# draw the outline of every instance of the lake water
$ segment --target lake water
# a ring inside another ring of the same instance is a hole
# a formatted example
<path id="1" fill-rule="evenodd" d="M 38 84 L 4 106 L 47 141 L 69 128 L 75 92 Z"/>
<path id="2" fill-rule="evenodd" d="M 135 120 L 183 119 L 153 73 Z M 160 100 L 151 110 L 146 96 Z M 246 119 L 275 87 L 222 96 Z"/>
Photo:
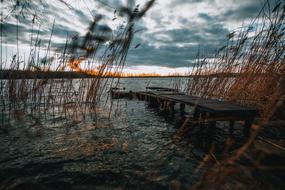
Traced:
<path id="1" fill-rule="evenodd" d="M 179 187 L 187 189 L 197 182 L 201 174 L 201 170 L 197 170 L 204 151 L 188 142 L 177 145 L 172 139 L 183 121 L 177 112 L 177 117 L 170 118 L 153 108 L 149 107 L 147 103 L 143 101 L 122 99 L 118 100 L 109 100 L 105 104 L 107 95 L 103 94 L 102 105 L 97 110 L 96 117 L 83 120 L 75 120 L 68 122 L 63 122 L 54 118 L 50 121 L 47 117 L 44 123 L 25 124 L 25 119 L 19 119 L 12 122 L 8 129 L 0 133 L 0 189 L 169 189 Z M 183 87 L 185 81 L 179 78 L 173 79 L 120 79 L 120 86 L 125 87 L 130 90 L 144 90 L 146 86 Z M 111 101 L 113 106 L 111 113 L 109 108 Z"/>

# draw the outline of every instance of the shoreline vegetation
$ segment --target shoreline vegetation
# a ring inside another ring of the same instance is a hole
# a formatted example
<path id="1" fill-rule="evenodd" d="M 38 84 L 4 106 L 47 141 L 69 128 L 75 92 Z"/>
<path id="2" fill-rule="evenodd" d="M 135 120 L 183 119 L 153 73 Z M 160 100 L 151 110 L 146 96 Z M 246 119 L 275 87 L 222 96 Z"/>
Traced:
<path id="1" fill-rule="evenodd" d="M 58 47 L 54 42 L 54 35 L 56 23 L 54 19 L 48 41 L 44 41 L 40 33 L 40 29 L 41 13 L 31 14 L 32 10 L 49 2 L 44 0 L 39 3 L 35 1 L 9 1 L 2 2 L 5 9 L 10 11 L 0 25 L 1 33 L 0 55 L 1 59 L 0 72 L 1 79 L 8 79 L 6 80 L 0 80 L 0 99 L 2 111 L 0 118 L 0 126 L 4 128 L 10 125 L 11 120 L 15 117 L 15 112 L 25 113 L 28 118 L 39 120 L 42 118 L 46 119 L 48 114 L 54 117 L 60 116 L 65 119 L 73 120 L 75 116 L 81 116 L 82 121 L 86 114 L 93 116 L 91 113 L 96 113 L 96 108 L 106 84 L 117 85 L 116 78 L 105 78 L 108 80 L 101 80 L 111 72 L 111 68 L 116 68 L 112 72 L 119 73 L 124 67 L 128 52 L 136 32 L 136 24 L 147 12 L 154 5 L 155 0 L 151 0 L 139 6 L 136 6 L 131 4 L 119 6 L 113 12 L 114 18 L 120 20 L 117 28 L 113 29 L 106 25 L 104 19 L 104 15 L 94 15 L 90 22 L 86 24 L 86 33 L 82 34 L 77 33 L 72 35 L 67 35 L 65 45 Z M 21 39 L 19 35 L 19 23 L 24 21 L 28 22 L 29 17 L 31 19 L 30 26 L 33 30 L 31 32 L 30 47 L 29 56 L 22 56 L 19 46 Z M 9 59 L 7 53 L 5 59 L 2 50 L 11 42 L 7 41 L 5 46 L 4 40 L 10 36 L 4 25 L 9 23 L 9 19 L 14 19 L 18 22 L 15 27 L 16 33 L 16 37 L 17 52 Z M 58 81 L 63 75 L 67 80 Z M 72 78 L 82 78 L 78 81 Z M 90 80 L 85 80 L 87 75 Z M 82 65 L 86 65 L 83 70 Z M 89 77 L 91 72 L 93 76 Z M 95 75 L 101 77 L 92 77 Z M 25 80 L 29 78 L 33 80 Z"/>
<path id="2" fill-rule="evenodd" d="M 266 74 L 266 73 L 262 74 L 262 73 L 225 73 L 203 74 L 197 75 L 193 74 L 176 74 L 162 75 L 154 73 L 144 73 L 140 74 L 124 73 L 105 73 L 104 75 L 94 74 L 88 74 L 87 72 L 69 71 L 32 71 L 26 70 L 28 71 L 22 70 L 0 70 L 0 80 L 25 79 L 73 79 L 96 78 L 239 78 L 249 74 L 253 77 L 273 77 Z M 282 73 L 272 73 L 272 75 L 278 76 L 282 76 Z"/>

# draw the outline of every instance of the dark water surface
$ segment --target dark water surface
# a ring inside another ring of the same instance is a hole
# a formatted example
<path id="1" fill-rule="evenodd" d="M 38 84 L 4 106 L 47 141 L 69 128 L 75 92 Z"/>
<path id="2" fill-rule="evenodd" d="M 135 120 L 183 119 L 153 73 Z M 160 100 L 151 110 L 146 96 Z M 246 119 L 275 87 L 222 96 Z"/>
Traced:
<path id="1" fill-rule="evenodd" d="M 200 150 L 186 145 L 175 146 L 172 139 L 179 126 L 180 118 L 171 120 L 167 119 L 154 109 L 148 107 L 146 102 L 134 100 L 113 100 L 113 110 L 109 120 L 109 109 L 103 107 L 99 109 L 96 118 L 81 121 L 75 120 L 64 123 L 55 119 L 51 120 L 47 119 L 44 123 L 27 123 L 25 119 L 13 121 L 9 129 L 5 132 L 0 132 L 0 189 L 172 189 L 181 186 L 182 189 L 187 189 L 198 180 L 200 174 L 196 170 L 199 161 L 192 153 L 201 154 Z M 122 79 L 121 85 L 133 90 L 143 90 L 146 85 L 165 86 L 173 86 L 173 80 L 169 79 Z"/>

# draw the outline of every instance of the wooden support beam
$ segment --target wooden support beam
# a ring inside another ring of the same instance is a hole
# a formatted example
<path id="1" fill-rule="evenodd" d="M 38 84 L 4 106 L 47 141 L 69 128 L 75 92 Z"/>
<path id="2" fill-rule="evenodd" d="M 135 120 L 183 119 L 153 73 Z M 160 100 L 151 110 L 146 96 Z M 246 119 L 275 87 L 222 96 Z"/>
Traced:
<path id="1" fill-rule="evenodd" d="M 254 119 L 254 117 L 250 117 L 246 119 L 243 127 L 243 132 L 244 136 L 248 138 L 249 137 L 250 137 L 251 126 Z"/>
<path id="2" fill-rule="evenodd" d="M 216 133 L 216 121 L 211 121 L 210 123 L 209 121 L 209 126 L 207 130 L 206 143 L 207 148 L 208 146 L 208 150 L 210 150 L 214 141 Z"/>
<path id="3" fill-rule="evenodd" d="M 180 103 L 180 113 L 184 115 L 185 111 L 185 104 L 184 103 Z"/>
<path id="4" fill-rule="evenodd" d="M 133 92 L 131 91 L 129 91 L 129 99 L 132 100 L 133 98 Z"/>
<path id="5" fill-rule="evenodd" d="M 195 109 L 194 107 L 193 119 L 195 120 L 199 120 L 200 118 L 200 114 L 201 114 L 199 109 L 196 107 Z"/>
<path id="6" fill-rule="evenodd" d="M 235 121 L 233 120 L 230 121 L 229 130 L 231 136 L 232 136 L 234 132 L 234 127 Z"/>
<path id="7" fill-rule="evenodd" d="M 167 101 L 163 101 L 163 110 L 164 112 L 168 112 L 168 106 L 169 102 Z"/>
<path id="8" fill-rule="evenodd" d="M 171 114 L 175 113 L 174 112 L 174 109 L 175 103 L 176 102 L 170 101 L 168 105 L 168 109 Z"/>

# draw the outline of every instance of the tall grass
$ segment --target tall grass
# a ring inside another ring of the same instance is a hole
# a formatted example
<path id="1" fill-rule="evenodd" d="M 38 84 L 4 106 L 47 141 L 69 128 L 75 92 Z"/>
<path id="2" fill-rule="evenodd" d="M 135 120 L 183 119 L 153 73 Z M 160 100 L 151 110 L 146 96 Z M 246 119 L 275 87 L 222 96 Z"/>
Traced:
<path id="1" fill-rule="evenodd" d="M 213 148 L 204 159 L 201 165 L 208 163 L 214 163 L 211 168 L 208 168 L 201 179 L 192 189 L 255 189 L 257 184 L 251 172 L 270 171 L 284 171 L 284 167 L 280 166 L 275 167 L 264 165 L 262 160 L 267 157 L 271 153 L 261 151 L 256 155 L 257 152 L 254 145 L 258 136 L 258 132 L 261 126 L 273 120 L 284 120 L 285 96 L 285 55 L 284 51 L 285 45 L 285 6 L 284 2 L 276 3 L 273 8 L 268 0 L 257 17 L 251 23 L 251 24 L 229 34 L 226 45 L 221 48 L 210 58 L 204 55 L 199 52 L 197 62 L 190 75 L 197 76 L 189 79 L 186 91 L 188 94 L 231 101 L 243 105 L 247 105 L 257 107 L 260 111 L 260 121 L 258 121 L 254 131 L 249 139 L 239 148 L 226 154 L 228 156 L 220 156 L 218 161 Z"/>
<path id="2" fill-rule="evenodd" d="M 39 33 L 41 31 L 33 28 L 40 28 L 34 23 L 39 16 L 35 15 L 31 23 L 32 32 L 31 36 L 29 57 L 24 57 L 20 56 L 19 47 L 20 38 L 17 24 L 17 53 L 10 58 L 6 56 L 6 63 L 1 51 L 1 70 L 20 71 L 24 71 L 32 73 L 39 71 L 43 72 L 48 71 L 74 71 L 94 75 L 94 77 L 86 79 L 39 79 L 36 75 L 30 74 L 35 77 L 31 79 L 15 79 L 12 76 L 0 81 L 0 95 L 1 115 L 0 126 L 8 126 L 16 118 L 31 118 L 37 121 L 53 120 L 58 117 L 64 120 L 81 120 L 95 112 L 100 98 L 107 86 L 107 84 L 116 85 L 116 79 L 104 78 L 112 73 L 120 73 L 124 65 L 135 31 L 135 24 L 148 10 L 153 4 L 155 0 L 150 0 L 143 8 L 135 7 L 124 7 L 118 8 L 114 13 L 119 12 L 123 17 L 127 18 L 127 22 L 123 25 L 116 32 L 107 27 L 101 28 L 98 26 L 102 19 L 102 16 L 96 16 L 92 22 L 90 23 L 84 36 L 73 36 L 71 39 L 67 37 L 65 47 L 54 52 L 52 45 L 55 20 L 51 30 L 49 40 L 46 44 L 42 44 Z M 32 1 L 13 2 L 11 10 L 5 18 L 1 17 L 1 49 L 4 46 L 3 41 L 8 35 L 4 28 L 5 20 L 8 16 L 14 16 L 18 20 L 24 14 L 30 14 L 30 6 L 35 6 Z"/>
<path id="3" fill-rule="evenodd" d="M 244 105 L 256 106 L 260 110 L 262 120 L 267 121 L 272 118 L 280 106 L 284 106 L 285 95 L 284 91 L 285 87 L 284 79 L 285 73 L 285 56 L 284 51 L 285 27 L 284 22 L 285 16 L 284 14 L 285 10 L 284 3 L 279 3 L 271 9 L 268 2 L 249 26 L 245 26 L 240 29 L 229 34 L 227 44 L 221 48 L 210 58 L 199 54 L 197 61 L 191 73 L 195 77 L 189 79 L 188 84 L 187 93 L 191 95 L 196 95 L 204 97 L 223 99 L 238 103 Z M 213 77 L 216 73 L 217 77 Z"/>

